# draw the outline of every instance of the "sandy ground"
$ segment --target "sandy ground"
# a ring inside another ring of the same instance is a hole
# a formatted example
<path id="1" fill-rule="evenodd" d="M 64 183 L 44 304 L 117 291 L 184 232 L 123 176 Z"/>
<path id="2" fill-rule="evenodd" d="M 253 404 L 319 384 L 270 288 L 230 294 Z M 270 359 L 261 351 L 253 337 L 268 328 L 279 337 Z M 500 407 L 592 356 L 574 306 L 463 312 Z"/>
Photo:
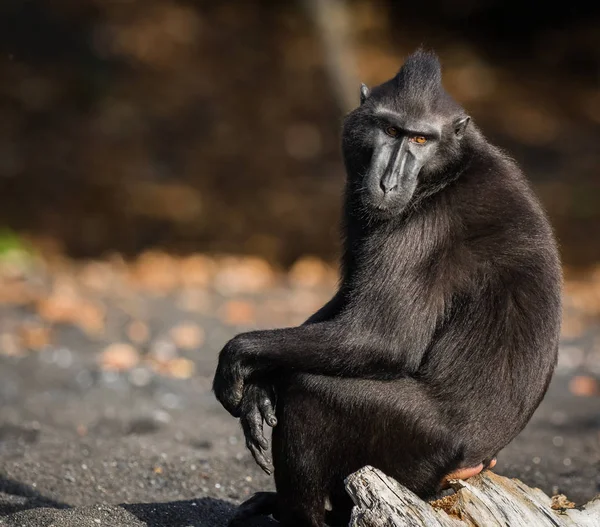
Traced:
<path id="1" fill-rule="evenodd" d="M 202 328 L 202 338 L 176 353 L 194 363 L 194 374 L 173 375 L 159 374 L 142 362 L 110 372 L 103 362 L 102 350 L 111 342 L 124 339 L 132 316 L 104 297 L 107 315 L 106 332 L 95 340 L 74 324 L 54 324 L 52 339 L 39 350 L 0 355 L 0 525 L 27 527 L 109 527 L 224 527 L 238 503 L 254 492 L 273 488 L 272 479 L 260 471 L 245 449 L 239 425 L 217 403 L 209 390 L 217 354 L 223 343 L 245 325 L 236 323 L 236 310 L 229 305 L 229 319 L 215 316 L 231 301 L 225 294 L 213 292 L 191 311 L 189 302 L 181 304 L 181 294 L 153 296 L 135 292 L 128 298 L 144 308 L 144 318 L 153 332 L 148 343 L 136 346 L 142 358 L 157 352 L 155 347 L 174 325 L 191 319 Z M 551 494 L 562 492 L 581 504 L 600 492 L 600 396 L 576 396 L 569 387 L 574 375 L 597 375 L 587 369 L 590 344 L 599 328 L 593 327 L 579 337 L 564 341 L 558 371 L 547 397 L 524 432 L 500 454 L 496 472 L 518 478 Z M 328 291 L 315 292 L 309 301 L 284 287 L 248 296 L 246 308 L 259 305 L 271 310 L 273 326 L 283 322 L 281 299 L 287 299 L 286 307 L 303 305 L 289 317 L 295 320 L 328 295 Z M 30 307 L 7 305 L 0 312 L 4 325 L 38 317 Z M 274 525 L 273 520 L 263 520 L 256 525 Z M 257 314 L 257 325 L 266 325 Z"/>

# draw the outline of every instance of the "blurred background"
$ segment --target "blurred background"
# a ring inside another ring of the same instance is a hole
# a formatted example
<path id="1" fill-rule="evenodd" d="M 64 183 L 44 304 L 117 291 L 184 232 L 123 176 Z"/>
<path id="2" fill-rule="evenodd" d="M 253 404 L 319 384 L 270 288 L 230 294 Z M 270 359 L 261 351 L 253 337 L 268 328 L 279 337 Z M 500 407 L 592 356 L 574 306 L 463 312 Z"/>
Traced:
<path id="1" fill-rule="evenodd" d="M 342 0 L 276 2 L 251 0 L 221 2 L 182 0 L 4 0 L 0 7 L 0 200 L 0 221 L 11 228 L 52 245 L 74 257 L 98 257 L 114 250 L 131 257 L 156 246 L 179 252 L 201 251 L 255 254 L 285 266 L 307 253 L 331 260 L 337 255 L 337 224 L 343 175 L 338 146 L 341 116 L 357 103 L 359 82 L 379 83 L 394 75 L 406 55 L 420 45 L 436 50 L 443 60 L 445 87 L 467 108 L 492 141 L 511 151 L 535 184 L 556 226 L 567 264 L 589 264 L 600 258 L 600 180 L 597 173 L 600 122 L 598 9 L 593 3 L 576 1 L 554 8 L 514 1 L 409 2 Z"/>
<path id="2" fill-rule="evenodd" d="M 348 0 L 231 0 L 227 2 L 188 0 L 3 0 L 0 6 L 0 352 L 3 366 L 0 375 L 0 447 L 18 460 L 6 469 L 12 481 L 32 482 L 27 460 L 51 474 L 58 454 L 44 442 L 48 437 L 100 442 L 110 458 L 114 446 L 102 431 L 111 429 L 112 439 L 163 433 L 170 444 L 178 433 L 206 463 L 205 479 L 174 496 L 216 495 L 235 500 L 245 496 L 252 484 L 240 489 L 229 460 L 263 484 L 243 449 L 239 432 L 211 398 L 210 383 L 217 353 L 227 339 L 243 329 L 297 324 L 326 301 L 335 286 L 339 218 L 344 175 L 339 149 L 341 118 L 358 103 L 359 82 L 375 85 L 394 75 L 407 55 L 420 46 L 435 50 L 442 59 L 445 87 L 464 105 L 492 142 L 507 150 L 524 168 L 545 205 L 559 238 L 565 269 L 565 318 L 555 402 L 531 437 L 550 441 L 558 453 L 547 462 L 526 439 L 499 467 L 537 483 L 550 491 L 557 485 L 585 498 L 600 488 L 600 412 L 592 410 L 569 422 L 570 409 L 600 402 L 600 7 L 591 1 L 540 5 L 512 0 L 470 0 L 415 2 Z M 38 482 L 47 494 L 69 503 L 88 503 L 95 495 L 78 496 L 69 478 Z M 154 494 L 113 492 L 128 500 L 155 499 L 159 490 L 147 484 Z M 192 414 L 211 424 L 211 435 L 196 429 Z M 164 479 L 163 466 L 147 468 L 154 482 Z M 81 472 L 71 453 L 60 461 Z M 219 459 L 227 468 L 210 472 Z M 231 483 L 218 483 L 227 472 Z"/>

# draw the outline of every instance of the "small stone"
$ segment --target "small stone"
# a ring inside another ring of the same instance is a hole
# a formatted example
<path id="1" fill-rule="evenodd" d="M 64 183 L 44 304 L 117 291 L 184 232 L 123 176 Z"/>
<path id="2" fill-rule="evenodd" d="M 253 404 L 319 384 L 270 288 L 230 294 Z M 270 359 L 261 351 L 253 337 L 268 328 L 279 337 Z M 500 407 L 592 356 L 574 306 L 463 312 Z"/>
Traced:
<path id="1" fill-rule="evenodd" d="M 134 321 L 129 324 L 127 331 L 127 335 L 130 340 L 136 344 L 140 345 L 146 343 L 150 336 L 150 331 L 148 325 L 141 321 Z"/>
<path id="2" fill-rule="evenodd" d="M 328 300 L 323 301 L 323 299 L 312 291 L 301 289 L 291 292 L 289 300 L 289 309 L 294 313 L 299 313 L 303 320 L 319 309 Z"/>
<path id="3" fill-rule="evenodd" d="M 73 363 L 73 353 L 68 348 L 64 347 L 60 347 L 55 350 L 54 355 L 54 362 L 60 367 L 66 369 L 70 367 Z"/>
<path id="4" fill-rule="evenodd" d="M 207 314 L 211 312 L 212 300 L 211 296 L 207 291 L 198 289 L 184 289 L 179 296 L 177 300 L 177 305 L 181 310 L 191 312 L 203 314 Z"/>
<path id="5" fill-rule="evenodd" d="M 570 315 L 564 315 L 561 326 L 561 337 L 568 339 L 573 339 L 580 336 L 586 328 L 584 322 L 581 317 Z"/>
<path id="6" fill-rule="evenodd" d="M 2 286 L 0 289 L 0 304 L 24 305 L 34 300 L 35 296 L 29 285 L 22 281 L 3 281 Z"/>
<path id="7" fill-rule="evenodd" d="M 191 350 L 199 348 L 203 343 L 205 339 L 205 334 L 203 328 L 202 328 L 196 324 L 189 322 L 185 322 L 173 327 L 170 332 L 171 337 L 178 348 L 186 350 Z"/>
<path id="8" fill-rule="evenodd" d="M 129 375 L 129 379 L 131 383 L 135 386 L 140 387 L 147 386 L 151 382 L 153 374 L 147 367 L 136 367 L 130 371 Z"/>
<path id="9" fill-rule="evenodd" d="M 171 422 L 171 415 L 167 412 L 163 410 L 157 410 L 153 413 L 153 417 L 155 421 L 160 423 L 167 424 Z"/>
<path id="10" fill-rule="evenodd" d="M 126 343 L 116 343 L 107 347 L 102 353 L 99 360 L 100 367 L 105 370 L 110 371 L 124 371 L 129 370 L 137 366 L 140 361 L 140 355 L 136 348 Z"/>
<path id="11" fill-rule="evenodd" d="M 184 286 L 191 287 L 207 287 L 211 283 L 215 269 L 215 262 L 211 259 L 203 255 L 195 254 L 182 259 L 180 265 L 181 280 Z"/>
<path id="12" fill-rule="evenodd" d="M 295 262 L 289 272 L 289 280 L 293 286 L 304 288 L 316 287 L 322 285 L 330 285 L 335 283 L 336 278 L 335 273 L 326 263 L 319 259 L 314 257 L 304 257 Z"/>
<path id="13" fill-rule="evenodd" d="M 113 280 L 113 271 L 108 263 L 104 262 L 89 262 L 83 266 L 79 273 L 79 280 L 83 286 L 97 293 L 103 293 L 108 290 Z"/>
<path id="14" fill-rule="evenodd" d="M 253 293 L 261 291 L 271 285 L 274 281 L 275 276 L 272 268 L 265 260 L 254 257 L 245 257 L 239 258 L 229 257 L 223 259 L 217 263 L 217 271 L 213 281 L 214 288 L 223 295 L 231 295 L 243 293 Z"/>
<path id="15" fill-rule="evenodd" d="M 87 435 L 88 431 L 88 427 L 82 424 L 78 424 L 76 429 L 77 433 L 80 437 L 83 437 Z"/>
<path id="16" fill-rule="evenodd" d="M 157 361 L 161 363 L 167 362 L 173 359 L 177 356 L 177 349 L 174 343 L 168 338 L 160 338 L 153 342 L 150 347 L 149 354 L 153 360 Z"/>
<path id="17" fill-rule="evenodd" d="M 576 370 L 582 366 L 585 360 L 585 352 L 581 347 L 575 346 L 561 346 L 559 354 L 557 368 L 562 371 L 571 371 Z"/>
<path id="18" fill-rule="evenodd" d="M 76 374 L 75 379 L 80 388 L 84 390 L 90 389 L 94 383 L 94 379 L 90 371 L 86 370 L 81 370 Z"/>
<path id="19" fill-rule="evenodd" d="M 166 408 L 172 410 L 177 408 L 181 406 L 181 402 L 180 397 L 175 394 L 171 393 L 164 393 L 158 396 L 160 403 Z"/>
<path id="20" fill-rule="evenodd" d="M 34 324 L 24 324 L 19 329 L 19 335 L 22 345 L 26 348 L 37 351 L 44 349 L 50 344 L 52 333 L 52 331 L 50 327 Z"/>
<path id="21" fill-rule="evenodd" d="M 89 336 L 93 337 L 101 335 L 103 333 L 105 325 L 105 310 L 103 306 L 92 302 L 84 302 L 79 305 L 75 319 L 75 323 Z"/>
<path id="22" fill-rule="evenodd" d="M 96 336 L 102 333 L 104 329 L 105 317 L 105 310 L 103 306 L 99 304 L 88 300 L 79 296 L 73 284 L 67 280 L 61 279 L 57 279 L 54 289 L 51 295 L 38 301 L 37 309 L 41 318 L 51 323 L 70 323 L 78 325 L 83 331 L 90 336 Z"/>
<path id="23" fill-rule="evenodd" d="M 14 335 L 10 333 L 2 333 L 0 336 L 0 351 L 3 355 L 12 356 L 20 356 L 24 354 L 24 352 L 20 345 L 19 339 Z"/>
<path id="24" fill-rule="evenodd" d="M 571 392 L 575 395 L 580 396 L 591 396 L 599 394 L 600 392 L 598 381 L 592 377 L 584 375 L 579 375 L 572 378 L 569 384 L 569 388 Z"/>
<path id="25" fill-rule="evenodd" d="M 550 420 L 553 425 L 558 425 L 556 426 L 563 425 L 567 420 L 567 414 L 563 411 L 553 411 L 550 417 Z"/>
<path id="26" fill-rule="evenodd" d="M 140 288 L 144 289 L 158 296 L 164 295 L 170 292 L 179 286 L 179 266 L 177 261 L 171 256 L 163 252 L 157 251 L 149 251 L 142 254 L 135 263 L 132 270 L 133 278 Z"/>
<path id="27" fill-rule="evenodd" d="M 183 379 L 191 378 L 195 371 L 195 366 L 194 362 L 188 359 L 182 358 L 177 358 L 170 361 L 167 366 L 167 370 L 169 375 L 176 378 Z"/>
<path id="28" fill-rule="evenodd" d="M 224 305 L 221 312 L 223 320 L 226 324 L 235 326 L 240 325 L 249 325 L 253 323 L 256 317 L 255 308 L 250 302 L 239 300 L 232 300 Z"/>
<path id="29" fill-rule="evenodd" d="M 75 296 L 70 294 L 58 294 L 54 293 L 47 297 L 42 299 L 38 302 L 37 311 L 41 318 L 51 323 L 59 323 L 70 322 L 72 318 L 72 314 L 75 309 L 75 305 L 77 301 Z"/>

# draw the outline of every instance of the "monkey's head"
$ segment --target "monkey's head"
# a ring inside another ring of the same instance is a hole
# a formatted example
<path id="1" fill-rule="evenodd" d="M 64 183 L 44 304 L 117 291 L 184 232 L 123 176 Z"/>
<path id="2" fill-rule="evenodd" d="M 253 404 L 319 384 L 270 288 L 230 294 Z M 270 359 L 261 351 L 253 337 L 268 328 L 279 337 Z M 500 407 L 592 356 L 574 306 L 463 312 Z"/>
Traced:
<path id="1" fill-rule="evenodd" d="M 455 102 L 442 86 L 440 64 L 436 56 L 419 50 L 410 56 L 394 78 L 370 90 L 363 84 L 360 91 L 360 105 L 345 118 L 342 145 L 348 175 L 349 191 L 369 213 L 383 218 L 392 217 L 400 213 L 417 194 L 441 187 L 452 174 L 452 168 L 457 167 L 462 156 L 462 146 L 470 118 L 459 104 Z"/>

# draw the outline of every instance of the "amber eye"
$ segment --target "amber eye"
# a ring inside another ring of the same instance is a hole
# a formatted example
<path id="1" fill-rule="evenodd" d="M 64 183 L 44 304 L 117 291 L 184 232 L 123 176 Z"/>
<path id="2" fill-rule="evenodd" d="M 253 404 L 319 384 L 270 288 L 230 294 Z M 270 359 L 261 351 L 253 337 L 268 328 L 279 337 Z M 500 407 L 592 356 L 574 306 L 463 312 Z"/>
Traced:
<path id="1" fill-rule="evenodd" d="M 397 128 L 390 126 L 385 129 L 386 134 L 392 137 L 396 137 L 399 135 L 399 131 Z"/>
<path id="2" fill-rule="evenodd" d="M 427 139 L 423 136 L 414 136 L 410 138 L 410 141 L 421 145 L 426 143 L 427 141 Z"/>

